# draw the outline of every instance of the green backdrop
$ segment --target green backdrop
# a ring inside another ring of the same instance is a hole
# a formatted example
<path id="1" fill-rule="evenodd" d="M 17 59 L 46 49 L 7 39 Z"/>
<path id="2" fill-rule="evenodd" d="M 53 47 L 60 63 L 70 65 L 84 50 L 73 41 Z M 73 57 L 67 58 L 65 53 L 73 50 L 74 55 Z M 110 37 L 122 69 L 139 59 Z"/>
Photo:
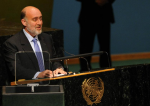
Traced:
<path id="1" fill-rule="evenodd" d="M 43 17 L 43 24 L 44 22 L 43 26 L 46 27 L 50 27 L 51 23 L 52 12 L 53 4 L 53 0 L 1 0 L 0 5 L 0 21 L 4 21 L 11 22 L 20 23 L 20 13 L 22 9 L 26 6 L 34 6 L 40 9 L 42 13 Z"/>

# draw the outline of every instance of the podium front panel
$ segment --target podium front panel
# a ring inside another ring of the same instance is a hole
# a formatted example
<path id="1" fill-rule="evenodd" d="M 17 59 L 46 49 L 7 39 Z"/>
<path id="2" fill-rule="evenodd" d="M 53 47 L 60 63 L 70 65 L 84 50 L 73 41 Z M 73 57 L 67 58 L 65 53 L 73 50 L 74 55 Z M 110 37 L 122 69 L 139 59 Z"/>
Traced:
<path id="1" fill-rule="evenodd" d="M 3 106 L 64 106 L 64 94 L 62 85 L 43 85 L 45 86 L 41 86 L 35 87 L 34 92 L 31 92 L 31 87 L 23 86 L 3 86 L 3 93 L 2 98 L 3 96 L 2 102 L 3 100 Z"/>

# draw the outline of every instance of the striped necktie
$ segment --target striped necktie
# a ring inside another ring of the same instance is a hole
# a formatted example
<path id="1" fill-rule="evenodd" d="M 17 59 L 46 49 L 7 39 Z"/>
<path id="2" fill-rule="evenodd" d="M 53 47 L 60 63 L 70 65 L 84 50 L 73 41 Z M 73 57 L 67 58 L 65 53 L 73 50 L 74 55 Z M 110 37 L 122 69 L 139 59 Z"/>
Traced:
<path id="1" fill-rule="evenodd" d="M 35 37 L 32 41 L 34 42 L 34 46 L 35 52 L 38 62 L 40 70 L 40 72 L 44 71 L 45 70 L 43 62 L 42 54 L 39 47 L 37 43 L 37 39 Z"/>

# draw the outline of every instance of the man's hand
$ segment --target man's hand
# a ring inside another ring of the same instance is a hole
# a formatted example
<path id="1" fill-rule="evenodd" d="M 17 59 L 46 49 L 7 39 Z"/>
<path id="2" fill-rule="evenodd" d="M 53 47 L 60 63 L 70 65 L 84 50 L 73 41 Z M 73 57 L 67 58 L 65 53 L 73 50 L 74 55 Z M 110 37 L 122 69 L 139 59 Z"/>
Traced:
<path id="1" fill-rule="evenodd" d="M 96 3 L 100 6 L 102 6 L 106 4 L 107 2 L 108 4 L 108 0 L 95 0 Z"/>
<path id="2" fill-rule="evenodd" d="M 40 74 L 36 77 L 39 78 L 52 77 L 53 77 L 53 74 L 51 70 L 46 70 L 40 73 L 38 73 Z"/>
<path id="3" fill-rule="evenodd" d="M 54 75 L 54 76 L 58 74 L 66 74 L 68 73 L 64 71 L 63 68 L 57 68 L 57 69 L 53 71 Z"/>
<path id="4" fill-rule="evenodd" d="M 53 77 L 57 75 L 58 74 L 66 74 L 68 73 L 64 71 L 63 68 L 58 68 L 52 72 L 51 70 L 46 70 L 42 72 L 41 71 L 37 77 L 38 78 L 43 78 L 48 77 L 52 78 Z M 53 75 L 54 75 L 54 76 L 53 76 Z"/>

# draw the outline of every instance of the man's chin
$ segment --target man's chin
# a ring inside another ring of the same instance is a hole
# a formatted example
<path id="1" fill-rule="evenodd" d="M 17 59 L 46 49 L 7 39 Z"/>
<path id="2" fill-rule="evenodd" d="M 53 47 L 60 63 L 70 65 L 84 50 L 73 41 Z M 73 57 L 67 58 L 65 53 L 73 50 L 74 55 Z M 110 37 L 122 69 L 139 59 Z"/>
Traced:
<path id="1" fill-rule="evenodd" d="M 42 30 L 38 31 L 36 31 L 36 35 L 38 35 L 42 33 Z"/>

